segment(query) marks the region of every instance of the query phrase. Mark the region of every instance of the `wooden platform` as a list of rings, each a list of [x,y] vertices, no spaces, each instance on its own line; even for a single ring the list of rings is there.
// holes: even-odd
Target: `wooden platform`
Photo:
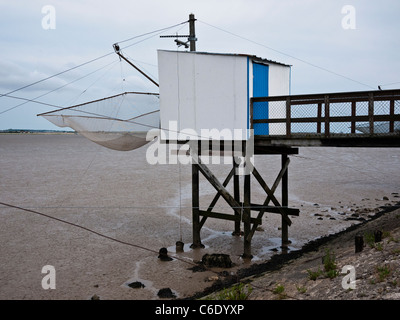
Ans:
[[[339,135],[331,134],[328,138],[320,134],[299,135],[293,134],[289,137],[285,136],[255,136],[255,152],[259,154],[269,152],[268,149],[275,150],[279,147],[360,147],[383,148],[387,148],[400,147],[400,134],[395,133],[393,134],[369,136],[363,135],[350,135],[337,134]]]

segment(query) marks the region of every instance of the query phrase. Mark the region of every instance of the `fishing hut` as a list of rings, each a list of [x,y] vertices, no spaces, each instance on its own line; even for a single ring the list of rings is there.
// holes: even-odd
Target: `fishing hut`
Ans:
[[[158,51],[159,84],[124,56],[118,44],[113,45],[116,54],[158,87],[159,92],[128,92],[45,113],[39,114],[59,127],[69,127],[96,143],[111,149],[123,151],[133,150],[150,142],[149,136],[158,136],[158,143],[179,146],[179,154],[184,151],[183,157],[192,167],[192,210],[193,248],[202,247],[201,229],[209,218],[233,221],[233,236],[243,235],[244,249],[243,258],[251,258],[251,243],[253,236],[265,213],[279,214],[281,218],[282,248],[288,247],[288,228],[291,224],[290,216],[299,216],[299,210],[288,206],[288,169],[291,155],[298,154],[298,147],[400,147],[400,90],[377,90],[373,91],[291,95],[291,66],[252,55],[202,52],[196,52],[195,15],[189,14],[189,35],[165,35],[160,37],[175,38],[176,45],[189,47],[191,51]],[[281,167],[272,185],[268,186],[254,162],[254,155],[281,155]],[[230,159],[231,170],[222,183],[211,170],[210,161],[216,156],[218,161]],[[202,175],[217,192],[209,205],[200,204],[200,179]],[[253,203],[251,195],[251,179],[255,179],[265,193],[265,200],[261,203]],[[216,212],[216,203],[221,197],[228,205],[230,212]],[[233,192],[228,191],[227,186],[233,179]],[[281,190],[280,203],[276,195],[279,185]],[[187,38],[186,42],[178,39]]]
[[[260,97],[290,95],[291,66],[285,64],[245,54],[228,54],[191,51],[187,52],[158,50],[160,108],[161,142],[172,144],[187,144],[191,156],[192,174],[192,208],[193,248],[203,247],[201,240],[201,229],[209,218],[233,221],[233,235],[244,235],[244,258],[251,258],[251,241],[256,229],[261,223],[263,215],[268,212],[282,215],[282,246],[288,246],[288,227],[291,223],[289,215],[299,215],[299,209],[288,208],[288,176],[289,154],[298,154],[298,149],[286,146],[281,147],[261,146],[254,146],[254,135],[283,135],[285,127],[279,124],[262,122],[254,124],[254,120],[264,120],[285,117],[286,109],[271,102],[262,102],[251,103],[252,98]],[[273,185],[269,187],[254,165],[254,155],[281,154],[281,168]],[[219,181],[208,165],[212,156],[217,156],[231,160],[232,168],[225,180]],[[207,206],[201,206],[199,185],[200,173],[216,189],[216,194],[212,202]],[[265,192],[265,202],[256,204],[251,201],[251,190],[250,185],[253,176]],[[232,209],[230,213],[214,211],[215,205],[220,198],[224,199]],[[277,199],[275,192],[281,182],[282,191],[281,204]],[[228,191],[227,185],[233,179],[233,193]]]

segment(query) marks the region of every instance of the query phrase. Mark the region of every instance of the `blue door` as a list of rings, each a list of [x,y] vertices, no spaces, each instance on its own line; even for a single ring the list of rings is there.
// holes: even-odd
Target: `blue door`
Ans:
[[[268,77],[269,69],[268,65],[261,64],[257,63],[253,63],[253,97],[264,97],[268,96]],[[268,106],[268,102],[257,102],[253,104],[253,120],[264,119],[268,119],[268,113],[269,115]],[[256,123],[253,125],[254,129],[254,135],[269,135],[269,123]]]

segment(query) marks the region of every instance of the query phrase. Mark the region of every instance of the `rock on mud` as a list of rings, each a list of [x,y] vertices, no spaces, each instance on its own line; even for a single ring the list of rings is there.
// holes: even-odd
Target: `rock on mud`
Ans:
[[[131,288],[144,288],[145,286],[144,284],[138,281],[135,281],[127,285]]]
[[[160,289],[157,295],[161,298],[175,298],[176,296],[172,291],[170,288],[162,288],[164,289]]]
[[[232,268],[232,262],[229,255],[225,254],[205,254],[202,258],[202,262],[204,266],[209,267]]]

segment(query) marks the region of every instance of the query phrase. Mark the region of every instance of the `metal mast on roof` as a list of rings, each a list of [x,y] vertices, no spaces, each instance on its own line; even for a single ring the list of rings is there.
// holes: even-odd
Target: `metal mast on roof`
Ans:
[[[185,48],[190,48],[190,51],[196,51],[196,43],[197,39],[195,33],[195,22],[196,20],[194,14],[190,14],[188,22],[189,22],[189,35],[177,35],[179,34],[173,35],[168,35],[160,36],[160,38],[176,38],[175,41],[178,46],[185,46]],[[177,39],[178,38],[187,38],[188,41],[184,42]]]
[[[195,35],[195,24],[196,18],[195,20],[194,14],[190,14],[189,17],[189,32],[190,32],[188,40],[189,40],[190,44],[190,51],[196,51],[196,43],[197,39]]]

